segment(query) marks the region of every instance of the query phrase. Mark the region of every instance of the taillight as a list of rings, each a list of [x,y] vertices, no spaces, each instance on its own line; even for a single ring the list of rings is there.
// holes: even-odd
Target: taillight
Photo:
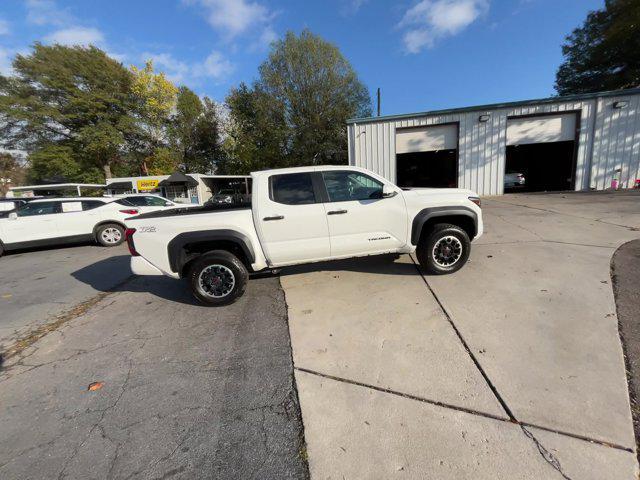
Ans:
[[[140,212],[138,210],[134,209],[125,209],[121,210],[118,210],[122,213],[130,215],[136,215]]]
[[[468,199],[479,207],[481,207],[481,199],[478,197],[468,197]]]
[[[125,239],[127,243],[128,248],[132,256],[139,256],[140,254],[136,251],[134,242],[133,238],[133,234],[136,232],[136,228],[127,228],[125,231]]]

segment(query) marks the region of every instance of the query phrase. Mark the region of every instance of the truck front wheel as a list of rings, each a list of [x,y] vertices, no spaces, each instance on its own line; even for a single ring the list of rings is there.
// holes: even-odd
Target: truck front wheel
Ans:
[[[424,232],[417,247],[416,255],[420,264],[428,273],[435,274],[445,274],[452,273],[462,268],[469,258],[471,243],[467,233],[461,228],[455,225],[441,223],[443,224],[436,224],[429,232]]]
[[[194,295],[201,303],[210,306],[220,306],[230,304],[237,300],[244,293],[248,279],[248,271],[241,261],[232,253],[221,250],[217,250],[205,254],[194,260],[188,271],[187,277]]]

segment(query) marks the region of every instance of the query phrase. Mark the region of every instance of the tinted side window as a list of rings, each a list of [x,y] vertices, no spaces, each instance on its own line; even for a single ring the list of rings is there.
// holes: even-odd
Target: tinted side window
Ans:
[[[144,197],[127,197],[126,199],[131,205],[138,206],[145,206],[147,205],[146,198]]]
[[[292,174],[275,175],[270,178],[270,196],[273,201],[280,203],[291,205],[311,204],[316,203],[316,199],[313,187],[312,177],[310,173],[298,173]]]
[[[323,177],[330,202],[366,200],[382,198],[382,183],[364,174],[352,171],[329,171],[323,173]]]
[[[128,206],[135,206],[128,200],[123,198],[115,201],[114,203],[117,203],[121,205]]]
[[[24,216],[31,216],[51,214],[60,213],[60,202],[33,202],[25,205],[21,208],[16,211],[17,215],[21,217]]]
[[[156,197],[144,197],[146,201],[146,205],[149,206],[165,206],[166,202],[166,201],[160,198]]]
[[[90,200],[86,201],[82,201],[82,207],[84,211],[89,210],[96,208],[105,204],[105,202],[102,202],[94,200]]]

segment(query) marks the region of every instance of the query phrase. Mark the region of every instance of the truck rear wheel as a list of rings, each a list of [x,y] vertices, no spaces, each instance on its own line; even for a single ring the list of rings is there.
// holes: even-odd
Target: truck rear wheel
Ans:
[[[435,274],[446,274],[455,272],[464,266],[470,256],[471,243],[467,233],[460,227],[450,224],[437,224],[428,232],[424,232],[417,247],[416,255],[420,264],[428,273]]]
[[[244,293],[248,279],[248,271],[241,261],[232,253],[221,250],[216,250],[198,257],[189,268],[187,277],[194,296],[202,303],[209,306],[220,306],[233,303]]]

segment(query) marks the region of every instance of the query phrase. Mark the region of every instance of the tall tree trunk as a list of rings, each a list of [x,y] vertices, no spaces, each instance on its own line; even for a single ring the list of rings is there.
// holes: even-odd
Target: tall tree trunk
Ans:
[[[104,172],[106,180],[107,179],[111,179],[112,177],[111,169],[109,164],[105,164],[103,167]]]

